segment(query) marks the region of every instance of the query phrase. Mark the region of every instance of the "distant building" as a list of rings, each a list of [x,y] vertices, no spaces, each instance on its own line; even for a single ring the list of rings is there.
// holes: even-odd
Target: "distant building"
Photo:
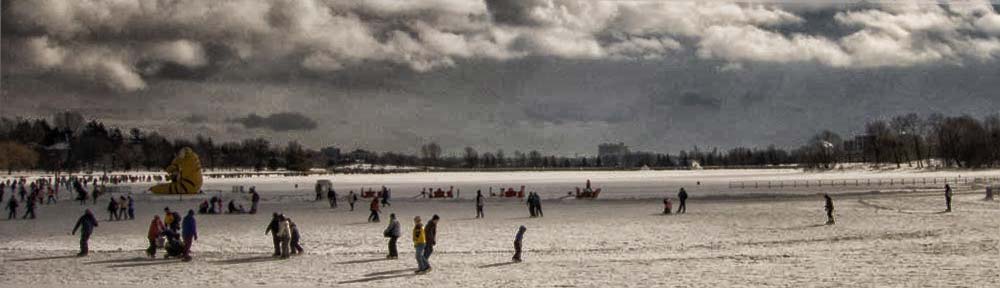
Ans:
[[[625,158],[630,154],[629,148],[624,143],[620,142],[618,143],[603,143],[598,146],[598,156],[600,159],[603,166],[608,167],[618,167],[624,165]]]

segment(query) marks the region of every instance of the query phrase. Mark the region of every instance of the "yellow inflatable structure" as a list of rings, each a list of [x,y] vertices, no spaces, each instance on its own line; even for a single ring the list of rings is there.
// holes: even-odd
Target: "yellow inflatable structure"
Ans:
[[[199,193],[203,181],[200,160],[197,154],[190,147],[184,147],[178,153],[171,163],[165,170],[169,175],[170,183],[160,184],[151,187],[150,191],[156,194],[195,194]]]

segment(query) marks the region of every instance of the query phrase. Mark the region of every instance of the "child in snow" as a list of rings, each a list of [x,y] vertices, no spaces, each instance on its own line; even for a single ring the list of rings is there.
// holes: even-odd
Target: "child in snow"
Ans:
[[[304,250],[300,244],[300,236],[299,231],[295,222],[293,222],[291,218],[287,218],[287,220],[290,224],[291,234],[290,238],[291,244],[291,254],[298,254],[300,255],[304,253]]]

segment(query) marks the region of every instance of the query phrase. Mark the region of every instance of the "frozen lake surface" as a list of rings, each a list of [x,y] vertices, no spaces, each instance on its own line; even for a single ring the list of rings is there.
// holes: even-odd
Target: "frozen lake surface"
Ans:
[[[674,286],[705,287],[830,287],[859,286],[900,287],[1000,287],[1000,201],[984,202],[981,190],[958,189],[954,213],[940,213],[944,208],[940,188],[916,189],[883,186],[882,193],[843,194],[847,187],[811,187],[807,190],[728,189],[729,181],[857,178],[956,177],[958,172],[808,173],[792,170],[707,171],[454,173],[419,173],[388,175],[335,175],[334,182],[339,191],[384,184],[393,188],[396,199],[383,213],[397,213],[403,225],[399,260],[384,260],[386,249],[382,231],[387,223],[366,223],[367,203],[361,202],[357,211],[347,211],[345,203],[333,210],[324,203],[308,201],[316,177],[229,179],[210,179],[206,188],[224,190],[223,197],[241,199],[246,196],[228,192],[233,184],[256,185],[263,195],[260,215],[198,215],[200,239],[194,243],[192,263],[144,258],[148,221],[165,206],[183,210],[195,208],[204,196],[179,198],[138,194],[136,221],[107,221],[107,198],[82,206],[66,199],[55,205],[38,207],[39,219],[0,222],[0,287],[107,285],[162,287],[168,285],[209,287],[258,285],[277,286],[425,287],[665,287]],[[529,218],[523,202],[493,199],[487,202],[485,219],[475,219],[470,190],[481,185],[513,185],[523,183],[544,194],[544,218]],[[286,260],[270,259],[271,239],[263,233],[272,212],[284,212],[301,228],[306,254]],[[409,229],[416,214],[427,220],[432,214],[440,214],[438,246],[431,261],[435,271],[416,277]],[[83,208],[92,208],[102,222],[91,240],[92,255],[84,258],[70,257],[76,253],[78,238],[68,235]],[[694,196],[685,215],[659,215],[663,205],[654,197],[673,196],[681,185],[689,188]],[[566,191],[589,178],[615,200],[584,201],[558,198]],[[409,199],[414,187],[462,186],[462,200]],[[525,237],[525,263],[509,264],[514,233],[520,224],[529,227]],[[835,192],[837,225],[825,226],[822,198],[810,193]],[[775,197],[711,198],[709,196],[757,192]],[[994,172],[962,172],[963,177],[984,177]],[[784,194],[807,195],[786,198]]]

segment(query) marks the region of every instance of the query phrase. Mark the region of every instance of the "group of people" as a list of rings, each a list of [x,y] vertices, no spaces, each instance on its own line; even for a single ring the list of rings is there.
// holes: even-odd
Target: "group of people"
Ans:
[[[531,218],[538,217],[543,217],[543,213],[541,205],[541,199],[538,194],[534,192],[530,192],[527,197],[526,202],[529,208],[529,213]]]
[[[189,261],[193,258],[190,255],[192,243],[198,239],[197,227],[194,210],[189,210],[186,215],[182,220],[179,214],[168,207],[164,207],[164,221],[162,221],[158,215],[155,215],[150,225],[147,236],[149,241],[149,246],[146,251],[147,255],[154,259],[159,248],[164,248],[166,252],[165,257],[178,257],[185,261]]]
[[[23,219],[36,219],[36,208],[42,204],[55,204],[58,198],[52,184],[47,179],[43,178],[29,183],[25,179],[15,180],[9,180],[0,182],[0,202],[2,202],[8,188],[8,186],[11,194],[5,207],[8,211],[8,220],[12,220],[18,218],[18,209],[23,204],[26,211],[20,218]],[[47,200],[44,199],[47,194]]]
[[[115,220],[134,220],[134,201],[131,195],[126,196],[120,196],[118,201],[113,197],[111,197],[107,208],[109,212],[109,216],[108,221]]]
[[[250,196],[251,206],[248,211],[242,204],[238,203],[235,199],[231,199],[225,209],[225,213],[230,214],[256,214],[260,198],[259,194],[256,191],[255,187],[251,187],[249,192]],[[198,214],[223,214],[223,198],[218,196],[213,196],[208,200],[204,200],[199,206]]]
[[[164,248],[167,252],[166,257],[178,257],[186,261],[191,261],[191,246],[198,238],[194,210],[189,210],[184,218],[167,207],[162,222],[159,215],[154,216],[148,231],[149,246],[146,251],[148,257],[155,257],[157,249]],[[292,255],[305,253],[300,243],[301,237],[297,226],[290,217],[280,213],[274,213],[264,233],[272,236],[274,248],[274,257],[287,258]],[[435,214],[425,225],[419,216],[414,217],[413,222],[412,237],[417,265],[416,273],[421,274],[432,270],[430,259],[434,252],[438,233],[439,216]],[[77,256],[85,256],[89,253],[88,242],[94,230],[98,225],[98,221],[90,209],[86,209],[75,225],[71,234],[80,231],[80,252]],[[388,250],[387,259],[398,259],[398,250],[397,243],[403,229],[397,218],[393,212],[389,217],[389,224],[382,233],[388,240]],[[131,195],[120,197],[118,202],[112,197],[109,209],[112,214],[109,220],[127,215],[128,219],[134,219],[133,200]],[[517,228],[513,244],[514,248],[513,263],[522,261],[522,242],[527,228],[522,225]],[[526,200],[532,217],[543,217],[539,194],[530,192]],[[369,222],[379,222],[379,213],[383,203],[379,197],[374,197],[370,204]],[[834,203],[829,194],[823,194],[828,225],[834,224]],[[682,214],[686,212],[687,191],[682,187],[678,193],[679,206],[675,213]],[[481,191],[477,191],[475,201],[477,218],[485,217],[483,210],[485,200]],[[945,188],[946,211],[951,211],[951,200],[953,193],[949,184]],[[665,208],[664,213],[670,215],[672,202],[668,198],[664,200]],[[255,211],[259,196],[252,188],[251,192]],[[10,203],[17,203],[17,199],[12,195]],[[213,202],[222,202],[217,197],[213,197]],[[128,203],[121,206],[115,206],[115,203]],[[352,204],[357,198],[348,198]],[[128,207],[123,212],[122,207]],[[349,197],[356,195],[352,192]]]
[[[272,238],[274,249],[273,257],[279,257],[283,259],[288,259],[291,255],[304,253],[304,249],[300,244],[300,234],[297,225],[293,222],[291,218],[277,212],[272,214],[272,219],[265,231],[265,235],[270,234]]]

